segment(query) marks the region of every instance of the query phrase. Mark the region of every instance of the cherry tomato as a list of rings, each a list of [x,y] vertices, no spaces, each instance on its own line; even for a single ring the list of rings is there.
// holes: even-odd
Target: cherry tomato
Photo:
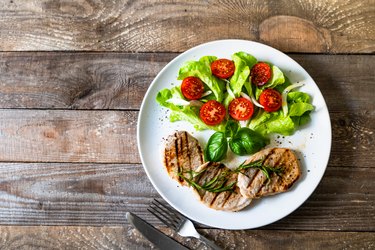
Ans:
[[[235,68],[234,62],[230,60],[226,59],[217,59],[219,60],[215,60],[211,65],[211,70],[212,74],[220,78],[225,79],[229,78],[230,77],[234,74]]]
[[[264,110],[268,112],[273,112],[279,110],[282,105],[282,97],[280,93],[276,90],[272,89],[265,89],[260,95],[259,99],[259,103],[264,106]]]
[[[233,99],[229,105],[229,108],[228,108],[230,116],[235,119],[240,121],[243,120],[248,120],[253,115],[254,107],[252,103],[252,102],[245,98],[241,97],[239,98]]]
[[[203,105],[200,110],[200,117],[206,125],[217,125],[221,123],[225,117],[226,113],[226,110],[224,106],[220,103],[214,100],[210,100]]]
[[[182,82],[181,87],[182,95],[183,93],[184,97],[190,100],[196,100],[201,98],[203,93],[204,93],[204,87],[203,83],[199,78],[190,76],[190,77],[185,78]]]
[[[271,68],[268,64],[263,62],[259,62],[252,67],[250,75],[251,75],[251,79],[252,83],[258,86],[262,86],[268,82],[271,77],[272,71],[271,73]]]

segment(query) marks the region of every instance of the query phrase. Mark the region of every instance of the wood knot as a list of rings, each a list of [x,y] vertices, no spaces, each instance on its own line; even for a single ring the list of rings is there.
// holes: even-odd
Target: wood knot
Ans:
[[[287,52],[329,52],[331,45],[331,35],[328,29],[318,27],[312,22],[298,17],[290,16],[274,16],[267,19],[262,22],[259,27],[260,39],[264,42],[280,50]]]
[[[51,139],[56,139],[58,137],[58,133],[54,130],[46,130],[43,132],[43,136],[46,138]]]

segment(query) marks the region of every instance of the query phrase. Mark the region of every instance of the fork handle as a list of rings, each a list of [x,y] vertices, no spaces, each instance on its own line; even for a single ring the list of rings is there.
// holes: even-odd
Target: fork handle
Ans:
[[[206,245],[215,250],[221,250],[223,249],[219,247],[212,241],[203,236],[204,235],[199,234],[199,239],[205,243]]]

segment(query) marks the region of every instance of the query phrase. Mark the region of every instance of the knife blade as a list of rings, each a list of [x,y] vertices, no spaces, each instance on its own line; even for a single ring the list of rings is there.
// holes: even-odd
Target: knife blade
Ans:
[[[127,220],[146,238],[156,246],[161,249],[166,249],[187,250],[189,249],[185,247],[173,239],[169,237],[148,223],[134,214],[130,212],[127,212],[126,215]]]

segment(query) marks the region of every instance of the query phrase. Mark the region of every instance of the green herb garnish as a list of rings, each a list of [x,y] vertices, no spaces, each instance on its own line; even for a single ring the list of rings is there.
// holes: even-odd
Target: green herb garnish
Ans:
[[[270,180],[270,176],[273,172],[274,173],[279,176],[283,171],[283,169],[281,168],[276,168],[264,165],[263,164],[264,159],[261,159],[256,161],[248,163],[249,164],[243,164],[247,161],[245,161],[237,168],[233,171],[241,173],[242,170],[245,170],[251,168],[255,168],[261,170],[268,180]]]
[[[229,171],[224,171],[219,174],[212,179],[207,181],[201,185],[194,181],[193,179],[197,177],[206,171],[206,169],[203,170],[199,172],[196,172],[192,170],[183,172],[183,173],[178,173],[179,178],[180,177],[188,183],[193,187],[198,190],[204,190],[208,192],[217,193],[226,191],[230,191],[233,192],[236,181],[233,182],[228,185],[225,185],[226,183],[229,179],[229,175],[233,173],[233,171],[227,170]],[[189,178],[183,175],[186,173],[190,174]]]

